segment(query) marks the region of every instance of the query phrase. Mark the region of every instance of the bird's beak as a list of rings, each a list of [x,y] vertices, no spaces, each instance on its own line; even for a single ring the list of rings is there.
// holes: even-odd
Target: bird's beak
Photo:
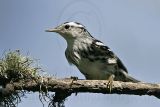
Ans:
[[[57,28],[52,28],[44,31],[49,32],[57,32],[57,34],[60,30]]]

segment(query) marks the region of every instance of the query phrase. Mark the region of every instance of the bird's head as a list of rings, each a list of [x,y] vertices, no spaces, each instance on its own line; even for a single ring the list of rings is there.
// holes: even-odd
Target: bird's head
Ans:
[[[77,22],[66,22],[54,28],[52,28],[45,31],[50,32],[54,32],[58,33],[67,40],[69,39],[73,39],[78,37],[87,36],[88,35],[88,31],[86,30],[85,26],[84,26],[81,24]]]

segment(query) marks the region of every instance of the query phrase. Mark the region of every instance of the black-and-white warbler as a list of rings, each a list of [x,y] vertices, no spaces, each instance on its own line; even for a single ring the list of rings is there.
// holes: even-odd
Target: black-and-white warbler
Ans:
[[[128,72],[126,68],[118,57],[111,51],[109,47],[105,46],[102,42],[96,39],[92,36],[91,35],[83,25],[77,22],[66,22],[53,29],[45,30],[48,32],[54,32],[58,33],[66,40],[67,44],[67,48],[65,52],[66,57],[68,61],[70,64],[74,64],[86,78],[87,79],[96,80],[105,80],[109,79],[110,82],[112,82],[114,78],[114,80],[128,82],[139,82],[139,81],[128,75]]]

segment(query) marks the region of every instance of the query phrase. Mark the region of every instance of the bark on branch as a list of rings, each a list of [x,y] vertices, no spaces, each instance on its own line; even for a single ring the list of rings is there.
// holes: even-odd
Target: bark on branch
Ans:
[[[39,91],[40,89],[40,85],[42,90],[46,90],[46,89],[51,92],[60,92],[79,93],[84,93],[82,92],[94,93],[113,94],[120,94],[139,95],[147,95],[151,96],[152,95],[158,97],[160,97],[160,84],[142,83],[136,83],[126,82],[114,81],[111,93],[107,87],[108,80],[76,80],[72,82],[72,79],[57,79],[53,78],[43,77],[44,78],[40,78],[37,80],[32,80],[25,82],[22,80],[18,82],[13,82],[12,84],[8,84],[9,88],[10,89],[19,90],[34,91],[32,92]]]

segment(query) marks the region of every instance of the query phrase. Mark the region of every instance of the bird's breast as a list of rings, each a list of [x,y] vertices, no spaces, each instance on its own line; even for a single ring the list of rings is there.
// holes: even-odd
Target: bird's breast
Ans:
[[[83,73],[87,80],[88,79],[96,79],[100,80],[98,79],[104,80],[108,79],[110,75],[115,73],[115,65],[109,65],[105,63],[103,63],[99,61],[91,61],[85,58],[82,58],[79,62],[78,67],[77,65],[78,69],[82,72],[80,73]]]
[[[97,49],[95,49],[91,47],[91,42],[93,42],[89,39],[83,39],[82,41],[78,40],[74,42],[73,43],[73,44],[68,46],[66,52],[66,57],[69,62],[77,66],[77,67],[80,71],[86,78],[87,79],[99,79],[104,80],[108,79],[110,75],[115,73],[115,63],[111,64],[107,64],[109,63],[107,62],[109,57],[104,52]]]

